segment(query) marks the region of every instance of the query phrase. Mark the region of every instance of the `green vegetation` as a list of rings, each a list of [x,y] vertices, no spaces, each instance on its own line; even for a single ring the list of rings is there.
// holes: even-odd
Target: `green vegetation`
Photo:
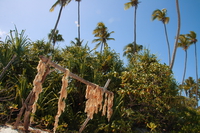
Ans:
[[[169,66],[165,64],[161,64],[155,55],[141,45],[136,44],[136,34],[133,42],[124,47],[124,56],[127,56],[129,62],[126,67],[116,51],[109,48],[108,40],[115,40],[109,36],[115,31],[109,32],[104,23],[101,21],[93,31],[94,37],[99,37],[92,42],[98,42],[96,47],[101,46],[100,51],[96,51],[96,48],[91,48],[80,39],[80,35],[75,41],[71,41],[71,46],[68,44],[63,48],[54,47],[55,43],[63,40],[62,35],[58,34],[60,32],[55,27],[48,36],[51,43],[45,40],[38,40],[32,43],[23,30],[19,33],[15,26],[15,30],[11,30],[5,41],[0,41],[0,119],[0,123],[2,124],[15,122],[18,113],[28,95],[33,87],[33,81],[37,72],[36,68],[39,60],[38,56],[42,55],[46,56],[53,55],[53,61],[63,67],[68,69],[73,73],[93,83],[103,86],[107,79],[111,79],[108,89],[115,94],[113,105],[113,114],[109,122],[105,116],[101,116],[101,113],[95,114],[93,119],[89,121],[83,132],[88,133],[92,132],[99,133],[109,132],[120,133],[143,133],[150,132],[154,133],[161,132],[170,132],[174,133],[181,132],[199,132],[200,128],[200,111],[198,106],[198,102],[200,95],[199,88],[200,79],[196,75],[196,81],[190,76],[187,80],[183,75],[183,81],[181,84],[177,83]],[[61,81],[63,73],[51,67],[51,72],[46,78],[43,84],[43,90],[39,97],[37,104],[37,109],[32,126],[53,131],[54,118],[57,112],[57,107],[60,89],[62,85]],[[66,101],[66,109],[60,117],[58,132],[65,132],[76,133],[79,129],[87,117],[84,111],[86,102],[85,95],[86,85],[70,77],[67,89],[68,95]],[[192,31],[188,34],[179,36],[178,45],[186,51],[189,45],[197,43],[196,33]],[[139,1],[132,0],[125,6],[135,6],[135,14]],[[62,7],[68,4],[72,0],[61,0],[61,14]],[[158,18],[157,13],[164,13],[157,9],[153,14],[154,19]],[[52,6],[51,11],[59,2],[59,0]],[[168,20],[162,20],[164,27]],[[186,96],[182,96],[181,93],[184,89]]]

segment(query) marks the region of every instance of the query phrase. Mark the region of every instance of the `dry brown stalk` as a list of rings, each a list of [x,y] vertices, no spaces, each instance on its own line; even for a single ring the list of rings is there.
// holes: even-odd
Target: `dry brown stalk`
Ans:
[[[65,100],[67,97],[67,91],[66,89],[68,85],[68,81],[69,73],[70,73],[68,69],[66,69],[66,71],[62,79],[62,85],[60,93],[60,96],[58,102],[58,111],[56,116],[55,116],[54,131],[55,132],[57,127],[58,127],[59,118],[62,112],[64,112],[65,108]]]

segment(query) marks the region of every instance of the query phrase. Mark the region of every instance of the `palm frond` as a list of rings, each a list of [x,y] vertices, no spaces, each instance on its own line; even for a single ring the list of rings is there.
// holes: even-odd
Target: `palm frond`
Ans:
[[[107,38],[107,40],[116,40],[113,38]]]
[[[64,7],[64,6],[68,5],[71,1],[72,0],[57,0],[56,3],[54,3],[50,9],[50,12],[53,12],[56,6],[59,4]]]
[[[97,49],[101,44],[101,42],[100,42],[95,45],[95,49]]]
[[[171,19],[169,17],[165,17],[165,19],[164,23],[167,24],[169,23],[169,19]]]
[[[124,10],[126,10],[130,8],[131,6],[132,8],[132,2],[127,2],[129,3],[125,3],[124,6]]]
[[[56,3],[54,3],[50,9],[50,12],[53,12],[55,8],[60,2],[60,0],[57,0]]]
[[[190,31],[191,36],[194,38],[196,38],[196,33],[194,31]]]
[[[155,16],[152,15],[152,20],[153,22],[157,17],[157,15],[153,15]]]

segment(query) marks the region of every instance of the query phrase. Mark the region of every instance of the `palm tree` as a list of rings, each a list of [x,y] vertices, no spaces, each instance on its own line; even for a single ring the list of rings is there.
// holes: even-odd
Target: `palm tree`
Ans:
[[[194,93],[195,82],[193,78],[191,77],[187,77],[189,78],[185,80],[185,84],[184,87],[186,94],[186,96],[189,96],[189,98],[192,98],[193,93],[194,95],[193,91]]]
[[[55,30],[55,32],[54,32],[53,28],[50,33],[48,35],[49,40],[51,37],[53,41],[53,47],[54,47],[56,42],[60,42],[64,41],[64,40],[61,34],[57,34],[59,33],[59,30]]]
[[[168,24],[169,20],[169,17],[166,17],[167,11],[167,9],[161,9],[163,10],[156,9],[158,10],[153,11],[152,16],[152,20],[153,20],[157,19],[163,23],[165,31],[166,39],[168,48],[168,52],[169,64],[170,66],[171,59],[170,54],[171,56],[170,51],[170,44],[169,44],[167,31],[166,24]]]
[[[75,38],[76,42],[72,41],[71,42],[72,45],[77,46],[81,46],[83,42],[83,40],[79,40],[79,38]]]
[[[93,31],[94,37],[98,37],[98,38],[93,40],[92,43],[98,42],[95,47],[95,49],[99,47],[101,44],[101,53],[102,51],[103,45],[105,49],[107,46],[108,48],[107,40],[115,40],[114,38],[110,38],[110,36],[113,32],[114,34],[114,31],[110,32],[108,32],[108,30],[104,23],[103,22],[99,22],[97,25],[97,26]]]
[[[182,80],[182,86],[184,84],[184,80],[186,71],[187,57],[187,50],[191,44],[192,43],[188,40],[190,39],[185,36],[187,35],[180,35],[179,38],[178,47],[182,47],[185,52],[185,59],[184,72]]]
[[[81,0],[74,0],[78,2],[78,38],[80,41],[80,4]]]
[[[190,31],[190,34],[185,35],[189,38],[190,42],[191,40],[191,43],[195,45],[195,57],[196,71],[196,91],[197,105],[198,107],[198,97],[197,99],[198,91],[198,68],[197,55],[197,50],[196,43],[197,41],[196,37],[196,33],[194,31]]]
[[[181,24],[180,11],[179,6],[179,2],[180,1],[176,0],[176,6],[178,18],[178,25],[176,37],[175,41],[174,48],[171,61],[170,66],[171,71],[172,69],[174,64],[176,53],[176,52],[178,45],[178,41],[180,33]]]
[[[136,16],[138,4],[141,3],[137,0],[129,0],[131,1],[124,4],[125,5],[124,9],[126,10],[130,8],[131,7],[135,7],[134,16],[134,43],[133,41],[134,44],[134,48],[135,46],[134,50],[136,50],[136,43],[137,45],[136,40]]]
[[[72,1],[70,0],[57,0],[50,9],[50,12],[54,11],[55,8],[59,3],[61,7],[60,8],[59,14],[54,28],[52,33],[52,37],[51,35],[49,42],[51,42],[52,39],[55,32],[57,28],[57,26],[59,22],[63,7],[67,5]]]
[[[135,54],[136,51],[137,53],[143,49],[143,45],[137,45],[136,43],[136,50],[133,48],[135,48],[133,44],[134,43],[129,43],[129,44],[125,46],[123,50],[124,50],[123,56],[127,56],[128,59],[131,60]]]

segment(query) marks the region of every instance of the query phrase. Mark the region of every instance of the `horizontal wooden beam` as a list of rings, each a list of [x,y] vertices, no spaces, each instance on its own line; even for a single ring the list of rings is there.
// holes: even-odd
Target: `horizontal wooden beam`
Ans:
[[[64,74],[66,71],[66,69],[55,63],[51,61],[47,61],[50,60],[48,58],[41,55],[39,55],[39,58],[44,62],[48,62],[48,64],[57,69],[63,72]],[[69,74],[69,76],[87,85],[90,85],[92,87],[96,87],[97,85],[86,80],[80,77],[75,74],[74,75],[71,71]],[[99,87],[105,91],[105,92],[109,93],[111,92],[106,89],[102,87]]]

